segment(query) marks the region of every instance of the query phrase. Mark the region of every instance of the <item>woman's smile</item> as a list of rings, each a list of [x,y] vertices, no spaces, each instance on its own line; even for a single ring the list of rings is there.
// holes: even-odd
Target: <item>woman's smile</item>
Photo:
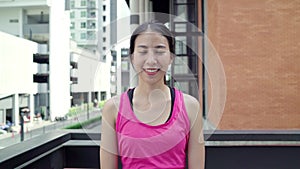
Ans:
[[[148,68],[144,69],[144,71],[147,75],[152,76],[156,75],[160,70],[159,68]]]

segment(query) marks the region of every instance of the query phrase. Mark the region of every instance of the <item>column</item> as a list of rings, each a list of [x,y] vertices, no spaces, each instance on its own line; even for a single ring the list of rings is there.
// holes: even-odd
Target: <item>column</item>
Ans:
[[[131,14],[130,19],[130,28],[132,33],[136,28],[137,28],[140,23],[139,9],[139,2],[143,2],[139,0],[130,0],[130,10]],[[132,66],[132,64],[130,64],[130,74],[129,78],[130,87],[134,87],[137,86],[138,81],[137,76],[137,74]]]
[[[150,10],[149,5],[149,0],[145,0],[145,18],[144,18],[146,23],[146,21],[149,21],[150,17],[150,13],[148,12],[150,12],[149,8]]]
[[[29,104],[30,114],[30,122],[32,123],[33,122],[34,112],[35,112],[34,105],[34,95],[31,93],[29,96],[29,100],[28,98],[29,101],[28,106]]]
[[[19,94],[17,93],[15,94],[14,94],[12,98],[13,100],[13,106],[12,123],[15,123],[13,124],[18,125],[20,121],[19,115],[20,117],[19,106]]]
[[[141,24],[145,22],[145,1],[143,0],[139,2],[139,8],[140,18],[140,22]]]

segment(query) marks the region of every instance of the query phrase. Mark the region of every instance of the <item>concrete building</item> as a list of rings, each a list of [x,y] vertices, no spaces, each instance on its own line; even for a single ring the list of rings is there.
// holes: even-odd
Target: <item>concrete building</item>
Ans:
[[[72,66],[71,73],[71,78],[75,78],[71,85],[72,106],[81,105],[85,103],[90,103],[105,100],[110,97],[110,66],[111,68],[110,59],[104,62],[99,60],[99,55],[90,50],[85,49],[77,46],[76,42],[71,41],[70,49],[71,53],[70,54]]]
[[[38,44],[34,42],[17,37],[6,33],[0,32],[0,61],[1,59],[0,68],[0,124],[9,121],[18,124],[20,120],[19,117],[20,110],[24,108],[30,108],[31,112],[27,115],[33,117],[33,113],[35,109],[34,104],[34,95],[37,93],[38,87],[33,81],[33,74],[37,73],[37,65],[33,63],[32,58],[34,53],[36,53],[38,49]]]
[[[79,105],[104,100],[111,97],[110,77],[111,63],[112,58],[111,51],[115,45],[109,40],[112,38],[116,39],[117,34],[111,35],[110,31],[115,31],[116,27],[110,24],[112,19],[116,20],[117,16],[116,2],[95,0],[75,1],[57,2],[38,0],[40,1],[11,1],[0,2],[1,13],[0,20],[1,23],[0,30],[9,34],[22,38],[31,40],[37,44],[37,50],[31,54],[32,65],[36,67],[37,71],[32,74],[26,74],[32,77],[32,84],[37,86],[37,91],[33,93],[30,103],[34,105],[30,108],[33,114],[41,113],[44,118],[53,120],[59,116],[64,116],[68,111],[71,106]],[[7,105],[12,105],[16,88],[11,88],[10,93],[0,90],[2,105]],[[5,111],[13,111],[18,114],[17,107],[11,107],[11,110],[2,106],[1,111],[1,116],[3,123],[7,116],[11,121],[10,114]],[[5,71],[9,74],[14,74],[10,71]],[[70,41],[70,37],[73,37],[74,41]],[[20,91],[21,94],[26,93],[26,91]],[[30,95],[24,95],[26,99]],[[2,81],[9,81],[9,79],[5,79]],[[9,57],[16,58],[19,56]]]
[[[31,56],[31,64],[37,66],[38,73],[34,74],[29,74],[26,76],[33,76],[32,84],[33,82],[38,85],[37,90],[34,96],[35,104],[35,109],[31,108],[31,112],[36,113],[43,113],[46,118],[49,114],[52,121],[57,116],[62,116],[67,113],[70,107],[70,72],[69,39],[70,32],[69,29],[69,12],[66,10],[64,1],[36,0],[17,0],[15,1],[0,1],[0,30],[9,34],[36,42],[38,45],[37,53]],[[7,95],[14,95],[19,92],[24,93],[11,86],[10,93],[0,93]],[[17,102],[13,109],[13,113],[18,114],[18,107]],[[24,71],[20,66],[15,71],[20,72]],[[10,70],[7,74],[14,74]],[[14,48],[20,48],[17,44]],[[18,124],[17,120],[14,124]],[[19,55],[20,58],[23,55]],[[1,68],[3,62],[1,62]],[[7,82],[10,79],[6,79]]]

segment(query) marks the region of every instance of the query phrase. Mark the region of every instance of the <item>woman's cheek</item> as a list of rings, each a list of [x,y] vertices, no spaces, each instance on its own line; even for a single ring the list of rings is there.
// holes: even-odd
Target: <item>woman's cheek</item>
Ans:
[[[144,69],[142,69],[142,64],[137,63],[133,63],[133,68],[134,66],[135,71],[139,73],[140,72]]]

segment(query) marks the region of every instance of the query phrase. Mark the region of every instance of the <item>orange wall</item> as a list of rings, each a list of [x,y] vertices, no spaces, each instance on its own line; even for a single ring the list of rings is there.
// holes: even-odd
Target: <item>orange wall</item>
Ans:
[[[208,0],[208,37],[218,52],[225,70],[227,87],[227,95],[225,109],[221,121],[218,126],[219,129],[300,129],[300,58],[300,0],[253,0],[249,1],[239,0]]]

